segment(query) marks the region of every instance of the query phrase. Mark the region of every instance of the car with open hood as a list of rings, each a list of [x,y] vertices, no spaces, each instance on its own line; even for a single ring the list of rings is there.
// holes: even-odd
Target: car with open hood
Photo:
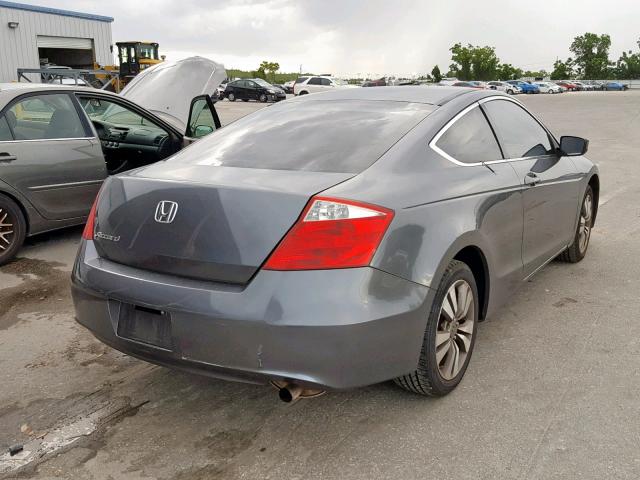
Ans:
[[[121,94],[75,85],[20,83],[0,84],[0,264],[7,262],[15,255],[27,236],[55,229],[84,223],[100,186],[108,176],[153,163],[170,156],[195,140],[221,127],[212,99],[209,95],[226,75],[222,65],[199,56],[175,62],[164,62],[143,71],[130,82]]]
[[[558,256],[569,262],[579,262],[586,254],[597,211],[599,188],[598,168],[584,156],[589,142],[579,137],[556,137],[519,102],[507,94],[484,89],[411,86],[343,89],[298,97],[249,114],[166,160],[107,179],[88,218],[72,275],[72,293],[78,321],[107,345],[150,362],[221,378],[276,384],[283,401],[329,389],[351,388],[393,379],[405,389],[424,395],[445,395],[460,383],[471,358],[479,322],[492,314],[547,263]]]

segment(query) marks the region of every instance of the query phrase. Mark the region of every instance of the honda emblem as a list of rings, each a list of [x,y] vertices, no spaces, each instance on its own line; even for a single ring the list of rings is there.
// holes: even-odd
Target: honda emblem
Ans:
[[[178,209],[178,203],[176,202],[164,200],[165,201],[160,201],[157,205],[155,213],[155,221],[159,223],[169,224],[173,222],[176,216]]]

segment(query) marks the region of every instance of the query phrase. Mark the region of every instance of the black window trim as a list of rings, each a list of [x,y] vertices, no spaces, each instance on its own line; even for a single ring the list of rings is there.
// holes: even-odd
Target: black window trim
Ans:
[[[541,121],[530,112],[519,102],[512,98],[500,95],[501,96],[492,96],[483,98],[469,105],[458,113],[439,130],[429,143],[428,146],[442,157],[459,166],[471,167],[526,160],[540,157],[528,157],[504,158],[503,152],[503,159],[481,162],[466,163],[456,159],[436,145],[442,135],[459,120],[469,112],[475,108],[480,108],[482,104],[492,101],[499,101],[499,100],[512,102],[521,108],[535,120],[547,134],[553,147],[557,149],[559,144],[555,138],[551,133],[542,123]],[[492,131],[501,151],[504,152],[501,144],[492,125],[482,107],[481,110]]]

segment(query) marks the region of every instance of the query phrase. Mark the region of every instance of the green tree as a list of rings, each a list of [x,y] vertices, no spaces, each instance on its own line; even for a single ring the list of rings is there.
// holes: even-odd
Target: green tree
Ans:
[[[613,74],[619,79],[635,79],[640,78],[640,52],[634,53],[631,49],[627,52],[624,52],[617,62]],[[640,39],[637,43],[640,49]]]
[[[490,80],[496,77],[499,64],[499,60],[495,53],[495,48],[487,46],[481,47],[470,45],[464,46],[459,42],[450,48],[452,55],[452,63],[449,68],[451,73],[461,80]]]
[[[278,71],[280,67],[279,63],[276,62],[262,61],[259,67],[258,71],[261,71],[260,70],[265,73],[265,78],[267,74],[270,74],[272,82],[273,80],[274,82],[276,72]]]
[[[554,68],[550,76],[552,80],[558,80],[569,79],[573,77],[574,69],[574,63],[572,58],[569,58],[564,62],[558,59],[554,63]]]
[[[543,68],[542,70],[536,71],[532,71],[528,70],[524,72],[522,76],[525,77],[540,78],[544,78],[548,76],[548,74]]]
[[[496,75],[498,79],[503,80],[513,80],[521,78],[523,75],[523,71],[520,69],[510,64],[500,64],[497,68]]]
[[[469,43],[469,46],[464,46],[460,43],[456,43],[453,47],[450,48],[452,55],[451,59],[453,63],[449,66],[449,74],[456,77],[461,80],[472,80],[472,60],[473,58],[472,47]]]
[[[432,78],[435,83],[439,83],[442,79],[442,76],[438,65],[435,65],[432,70],[431,73]]]
[[[574,61],[582,78],[589,79],[595,79],[606,78],[610,64],[609,57],[609,49],[611,45],[611,40],[608,34],[599,35],[588,32],[580,36],[575,37],[570,47],[571,52],[575,55]]]

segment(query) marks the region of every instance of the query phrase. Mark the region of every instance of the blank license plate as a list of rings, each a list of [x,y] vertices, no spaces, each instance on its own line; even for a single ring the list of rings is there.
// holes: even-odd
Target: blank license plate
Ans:
[[[163,311],[139,306],[123,304],[119,316],[117,336],[170,350],[172,349],[171,330],[171,322],[169,314]]]

